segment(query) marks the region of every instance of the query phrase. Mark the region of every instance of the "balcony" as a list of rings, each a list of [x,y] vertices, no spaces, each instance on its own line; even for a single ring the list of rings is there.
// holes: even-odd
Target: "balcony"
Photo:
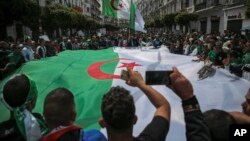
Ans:
[[[245,0],[231,0],[226,4],[229,5],[238,5],[243,4],[247,1]]]
[[[222,5],[222,2],[221,4],[219,0],[207,0],[203,2],[198,4],[195,4],[195,11],[197,11],[211,7],[216,6]]]
[[[241,4],[247,1],[245,0],[232,0],[232,3],[235,4]]]
[[[195,5],[195,11],[199,11],[200,10],[208,8],[207,7],[206,2],[205,2]]]

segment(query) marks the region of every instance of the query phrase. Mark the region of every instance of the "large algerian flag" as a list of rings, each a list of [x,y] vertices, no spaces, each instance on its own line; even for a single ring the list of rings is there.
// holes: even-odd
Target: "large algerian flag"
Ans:
[[[115,50],[111,49],[92,51],[66,51],[61,53],[55,57],[47,58],[43,60],[30,62],[24,65],[14,73],[24,73],[29,75],[36,81],[39,93],[35,111],[42,113],[43,109],[43,102],[48,92],[58,87],[63,87],[67,88],[73,92],[75,97],[77,116],[76,123],[85,129],[100,129],[98,123],[98,119],[101,115],[100,108],[102,95],[109,90],[111,86],[115,86],[119,85],[124,87],[130,91],[134,98],[136,107],[136,113],[138,117],[138,121],[134,128],[134,136],[138,135],[151,120],[154,114],[155,109],[145,95],[138,88],[134,88],[126,85],[124,81],[119,79],[120,72],[127,67],[133,68],[133,70],[138,71],[144,76],[146,70],[168,70],[175,66],[192,82],[194,89],[201,106],[202,112],[214,108],[229,111],[241,111],[240,103],[244,100],[244,96],[248,90],[250,84],[247,80],[240,79],[232,75],[228,71],[221,69],[217,69],[215,76],[198,82],[197,72],[203,65],[202,63],[195,63],[191,61],[193,57],[170,54],[166,49],[142,51],[138,49],[132,49],[132,50],[117,48]],[[152,86],[167,98],[171,106],[171,120],[170,129],[166,141],[186,141],[184,117],[180,99],[169,89],[164,86]],[[0,103],[0,121],[8,119],[9,113]],[[0,87],[2,87],[6,80],[0,82]],[[104,134],[106,130],[102,130]]]
[[[131,0],[103,0],[103,9],[102,11],[104,16],[107,16],[120,19],[125,19],[129,20],[130,16],[130,8]]]

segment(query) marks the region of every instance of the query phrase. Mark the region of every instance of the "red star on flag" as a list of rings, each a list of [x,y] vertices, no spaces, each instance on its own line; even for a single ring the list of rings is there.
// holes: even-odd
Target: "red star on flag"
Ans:
[[[133,70],[134,67],[137,66],[143,66],[139,64],[136,64],[136,62],[131,62],[133,63],[122,63],[122,66],[117,67],[120,68],[124,68],[122,67],[131,68]]]
[[[123,8],[123,4],[121,2],[119,5],[120,8]]]

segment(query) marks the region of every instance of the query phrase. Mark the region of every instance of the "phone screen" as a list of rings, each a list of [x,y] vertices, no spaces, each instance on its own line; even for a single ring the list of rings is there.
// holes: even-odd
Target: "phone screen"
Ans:
[[[149,85],[169,85],[171,83],[170,78],[170,74],[174,71],[146,71],[146,84]]]
[[[125,80],[125,82],[128,78],[128,72],[126,70],[122,70],[121,75],[121,79]]]

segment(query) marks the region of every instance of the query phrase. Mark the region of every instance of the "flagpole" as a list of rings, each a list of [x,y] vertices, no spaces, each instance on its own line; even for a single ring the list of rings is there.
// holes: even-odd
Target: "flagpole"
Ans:
[[[131,30],[129,26],[129,36],[128,40],[129,38],[128,43],[130,39],[131,34],[130,36],[131,32]]]

